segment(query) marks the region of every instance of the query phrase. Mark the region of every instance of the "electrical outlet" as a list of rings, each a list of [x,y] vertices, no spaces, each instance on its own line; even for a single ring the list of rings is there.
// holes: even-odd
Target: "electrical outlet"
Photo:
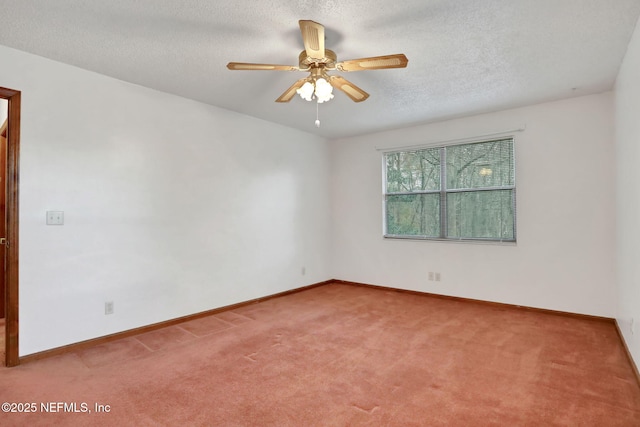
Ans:
[[[632,334],[635,334],[635,322],[633,316],[630,321],[630,330]]]
[[[306,267],[303,266],[301,269],[301,274],[304,276],[306,273]]]
[[[429,281],[433,281],[434,279],[434,272],[428,272],[428,279]]]
[[[46,220],[46,224],[49,225],[63,225],[64,223],[64,212],[62,211],[47,211]]]
[[[105,315],[109,315],[114,313],[114,302],[112,301],[108,301],[110,302],[105,302]]]
[[[435,275],[435,281],[440,281],[441,279],[441,274],[438,272],[436,272]]]

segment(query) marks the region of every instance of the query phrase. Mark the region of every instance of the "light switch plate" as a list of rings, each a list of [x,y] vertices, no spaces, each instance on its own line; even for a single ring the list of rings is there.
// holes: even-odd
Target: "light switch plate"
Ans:
[[[49,225],[63,225],[64,223],[64,212],[62,211],[47,211],[46,220],[46,224]]]

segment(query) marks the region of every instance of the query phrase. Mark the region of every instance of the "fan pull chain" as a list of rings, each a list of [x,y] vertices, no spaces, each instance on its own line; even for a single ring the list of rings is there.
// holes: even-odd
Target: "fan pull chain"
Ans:
[[[320,127],[319,114],[319,104],[320,103],[316,102],[316,115],[315,126],[319,128]]]

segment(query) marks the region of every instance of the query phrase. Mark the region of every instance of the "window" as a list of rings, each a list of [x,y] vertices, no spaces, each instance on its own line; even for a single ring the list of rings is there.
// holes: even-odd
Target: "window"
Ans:
[[[515,176],[513,138],[407,151],[389,152],[384,155],[384,236],[391,238],[508,241],[516,241]]]

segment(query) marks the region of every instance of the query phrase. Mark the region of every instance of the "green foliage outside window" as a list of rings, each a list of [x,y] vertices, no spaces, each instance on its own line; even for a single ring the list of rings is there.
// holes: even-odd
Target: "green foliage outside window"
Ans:
[[[385,154],[385,236],[390,237],[449,239],[469,239],[515,241],[515,178],[513,138],[485,142],[390,153]]]

